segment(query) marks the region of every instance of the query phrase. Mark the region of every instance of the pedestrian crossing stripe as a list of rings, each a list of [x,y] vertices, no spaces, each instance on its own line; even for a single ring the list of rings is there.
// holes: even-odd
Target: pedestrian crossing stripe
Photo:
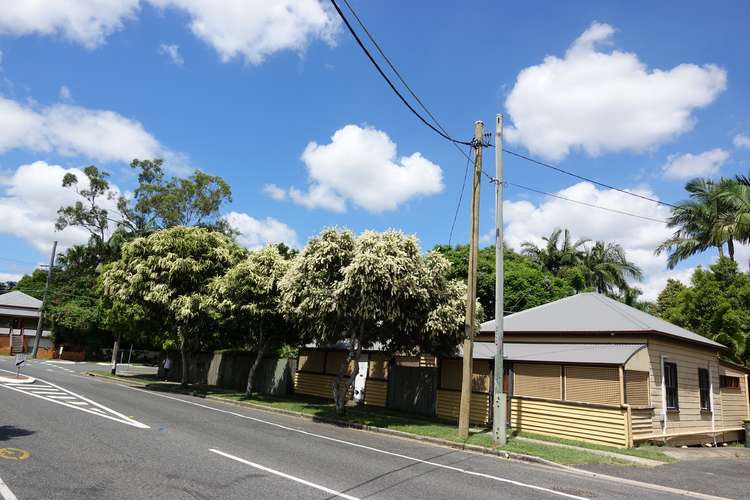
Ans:
[[[67,407],[128,425],[134,427],[142,429],[149,429],[150,427],[127,416],[81,395],[50,382],[37,378],[36,380],[47,385],[35,387],[31,384],[20,384],[6,383],[0,384],[1,387]],[[0,369],[2,371],[13,373],[6,370]],[[44,389],[40,391],[34,389]]]

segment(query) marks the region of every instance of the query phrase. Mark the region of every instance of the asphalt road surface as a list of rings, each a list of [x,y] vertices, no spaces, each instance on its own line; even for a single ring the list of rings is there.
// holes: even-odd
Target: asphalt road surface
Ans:
[[[603,478],[594,478],[576,472],[474,454],[360,431],[351,430],[193,397],[152,392],[81,375],[77,366],[32,362],[23,371],[39,380],[28,386],[0,383],[0,496],[3,500],[99,498],[114,499],[158,498],[162,499],[303,498],[403,498],[432,500],[466,498],[611,498],[650,499],[677,498],[677,494]],[[0,370],[12,370],[12,358],[0,358]]]

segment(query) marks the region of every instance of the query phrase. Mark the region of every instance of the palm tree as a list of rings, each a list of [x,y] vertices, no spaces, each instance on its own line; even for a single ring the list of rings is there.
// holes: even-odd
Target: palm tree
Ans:
[[[557,228],[547,237],[542,237],[546,243],[542,248],[529,241],[522,243],[521,248],[523,254],[528,256],[543,268],[549,271],[556,276],[560,274],[564,269],[577,266],[581,261],[585,252],[584,245],[590,241],[587,239],[579,239],[573,242],[570,233],[568,229],[562,230]]]
[[[723,180],[717,183],[708,179],[695,179],[688,182],[685,188],[690,195],[690,199],[679,204],[672,210],[672,216],[668,219],[667,226],[676,229],[672,236],[663,242],[656,248],[655,253],[659,255],[664,252],[669,252],[667,264],[670,269],[674,268],[678,262],[714,247],[718,249],[720,256],[724,255],[723,245],[727,244],[730,258],[734,261],[734,242],[736,229],[730,224],[725,223],[728,219],[729,202],[726,201],[726,195],[721,194],[728,189],[727,181]]]
[[[587,287],[594,289],[600,293],[615,296],[620,292],[627,295],[630,288],[629,280],[641,281],[642,277],[642,270],[635,264],[627,260],[626,254],[622,246],[616,243],[598,241],[586,251],[580,266],[585,278]]]
[[[750,177],[738,175],[735,179],[721,179],[716,197],[724,208],[719,217],[717,228],[720,234],[727,235],[728,250],[730,258],[734,261],[734,241],[746,243],[750,240]]]

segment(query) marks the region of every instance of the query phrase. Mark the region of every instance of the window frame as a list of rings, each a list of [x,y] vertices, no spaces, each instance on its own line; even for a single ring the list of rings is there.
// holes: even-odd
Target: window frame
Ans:
[[[664,373],[662,375],[665,391],[665,399],[667,410],[674,411],[679,411],[679,400],[678,381],[677,364],[672,362],[665,362],[663,364],[663,369]],[[671,398],[674,401],[670,401]],[[671,384],[667,382],[672,382]]]
[[[723,374],[725,375],[720,375],[720,389],[740,389],[740,377],[735,375]],[[730,379],[733,382],[729,383]]]
[[[698,368],[699,401],[700,405],[700,410],[704,412],[708,412],[712,411],[711,388],[710,371],[706,368]]]

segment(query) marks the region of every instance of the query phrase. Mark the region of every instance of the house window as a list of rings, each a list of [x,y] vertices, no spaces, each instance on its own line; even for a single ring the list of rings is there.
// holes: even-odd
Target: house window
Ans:
[[[677,371],[676,363],[664,363],[664,382],[666,393],[667,408],[671,410],[679,410],[678,392]]]
[[[704,411],[711,411],[710,390],[710,380],[709,373],[708,369],[704,368],[699,368],[698,371],[699,384],[700,396],[700,409]]]
[[[740,385],[740,381],[739,377],[734,376],[720,375],[720,388],[724,388],[739,389]]]

